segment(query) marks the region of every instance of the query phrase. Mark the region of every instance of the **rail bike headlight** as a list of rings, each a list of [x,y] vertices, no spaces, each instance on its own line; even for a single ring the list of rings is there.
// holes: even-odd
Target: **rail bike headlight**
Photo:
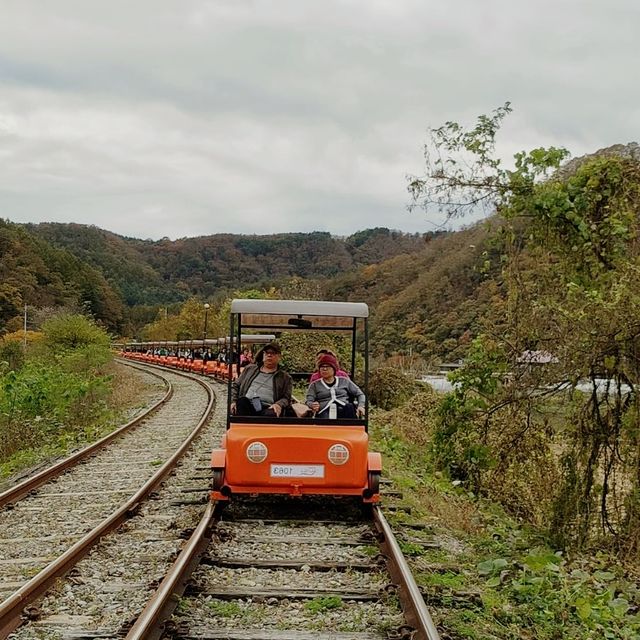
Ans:
[[[331,463],[335,465],[342,465],[346,463],[349,459],[349,450],[345,445],[341,444],[334,444],[329,448],[328,453],[328,458]]]
[[[248,460],[254,463],[261,463],[267,458],[268,452],[266,445],[261,442],[257,441],[250,444],[247,448],[246,453]]]

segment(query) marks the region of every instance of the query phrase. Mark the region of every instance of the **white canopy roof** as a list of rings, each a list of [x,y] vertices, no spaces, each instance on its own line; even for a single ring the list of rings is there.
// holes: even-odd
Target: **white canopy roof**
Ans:
[[[245,314],[265,314],[278,315],[301,316],[348,317],[355,318],[367,318],[369,314],[368,306],[364,303],[337,302],[329,301],[243,299],[233,299],[231,306],[231,312]]]

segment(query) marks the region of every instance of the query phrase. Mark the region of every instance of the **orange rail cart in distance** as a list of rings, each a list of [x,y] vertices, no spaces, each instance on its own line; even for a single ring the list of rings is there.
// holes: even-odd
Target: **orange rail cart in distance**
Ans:
[[[365,404],[363,417],[320,419],[313,417],[296,417],[294,412],[286,412],[281,417],[239,416],[230,414],[232,373],[228,371],[227,429],[220,448],[213,450],[211,460],[213,479],[212,500],[228,500],[239,494],[264,494],[349,496],[360,497],[365,503],[379,502],[379,482],[381,471],[381,455],[369,450],[368,421],[368,399]],[[282,343],[285,362],[287,354],[287,337],[299,332],[313,333],[313,346],[308,361],[313,364],[315,352],[336,340],[340,340],[345,352],[347,343],[351,343],[350,362],[339,363],[367,396],[368,378],[368,306],[363,303],[316,301],[234,299],[231,306],[231,352],[246,339],[242,331],[272,331]],[[306,389],[312,364],[306,371],[288,371]]]

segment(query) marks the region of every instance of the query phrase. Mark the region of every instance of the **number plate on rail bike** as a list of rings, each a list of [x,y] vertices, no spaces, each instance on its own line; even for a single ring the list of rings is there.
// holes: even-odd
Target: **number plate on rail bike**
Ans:
[[[290,464],[283,463],[279,464],[271,464],[270,469],[270,476],[274,478],[324,478],[324,465],[318,464],[311,464],[307,465],[301,464]]]

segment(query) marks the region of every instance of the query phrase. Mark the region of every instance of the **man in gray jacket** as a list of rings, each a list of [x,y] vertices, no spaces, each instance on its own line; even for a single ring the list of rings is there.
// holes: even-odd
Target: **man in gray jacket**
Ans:
[[[245,367],[239,377],[231,383],[231,415],[276,417],[280,417],[291,403],[292,388],[293,384],[291,376],[279,367],[281,352],[280,344],[271,341],[256,355],[256,362]]]

